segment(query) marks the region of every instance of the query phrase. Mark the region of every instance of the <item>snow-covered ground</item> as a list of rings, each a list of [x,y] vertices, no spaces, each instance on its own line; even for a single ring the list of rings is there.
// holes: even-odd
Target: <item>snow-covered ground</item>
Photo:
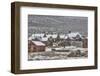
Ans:
[[[67,46],[65,47],[60,47],[54,48],[46,47],[46,51],[44,52],[39,52],[29,53],[28,60],[54,60],[63,59],[67,59],[80,58],[84,58],[88,57],[88,52],[87,48],[78,48],[74,46]]]
[[[76,50],[87,51],[87,48],[83,48],[74,46],[67,46],[63,47],[58,47],[54,48],[50,47],[46,47],[46,51],[53,51],[53,49],[57,50],[59,53],[60,50],[68,50],[75,51]],[[68,51],[66,51],[66,52],[67,52]]]

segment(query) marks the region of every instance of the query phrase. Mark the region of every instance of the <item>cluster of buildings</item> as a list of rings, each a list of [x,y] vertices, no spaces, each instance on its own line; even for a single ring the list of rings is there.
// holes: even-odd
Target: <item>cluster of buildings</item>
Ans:
[[[61,34],[53,33],[55,34],[51,33],[53,34],[44,33],[40,33],[32,34],[33,35],[29,37],[28,40],[28,48],[29,52],[39,52],[37,51],[41,52],[39,51],[45,51],[46,46],[47,47],[51,47],[54,48],[59,47],[74,46],[85,48],[87,48],[88,44],[87,45],[88,41],[88,38],[84,36],[83,36],[78,32],[70,32],[67,34]]]

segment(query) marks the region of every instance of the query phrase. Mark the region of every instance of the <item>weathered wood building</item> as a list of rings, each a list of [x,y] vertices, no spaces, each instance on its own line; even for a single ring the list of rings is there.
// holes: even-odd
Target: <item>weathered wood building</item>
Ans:
[[[87,39],[83,39],[82,43],[83,41],[83,48],[88,48],[88,39],[86,38]]]
[[[40,52],[45,51],[45,46],[46,48],[45,44],[39,41],[36,41],[28,40],[28,52]]]

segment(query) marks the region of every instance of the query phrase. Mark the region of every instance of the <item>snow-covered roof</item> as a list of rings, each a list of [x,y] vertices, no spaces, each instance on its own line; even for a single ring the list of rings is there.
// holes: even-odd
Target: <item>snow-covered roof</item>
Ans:
[[[60,38],[64,39],[66,37],[63,33],[62,35],[61,33]]]
[[[67,39],[69,37],[67,36],[66,35],[64,39]]]
[[[32,36],[31,35],[28,39],[28,40],[32,40]]]
[[[32,41],[35,45],[40,46],[45,46],[45,44],[39,41]]]
[[[37,34],[39,33],[35,34],[32,34],[31,38],[30,36],[29,39],[30,40],[37,38],[41,41],[47,41],[48,39],[48,38],[52,37],[53,38],[57,38],[57,34],[47,34],[45,38],[43,33]],[[82,38],[82,35],[78,32],[72,32],[68,34],[60,34],[60,38],[65,39],[69,38],[72,39],[78,35],[79,35],[80,38]]]
[[[48,41],[48,38],[47,37],[43,37],[42,36],[41,41]]]
[[[39,34],[38,33],[36,34],[32,34],[32,37],[43,37],[45,35],[43,33]]]
[[[76,37],[78,34],[81,38],[82,37],[80,33],[78,32],[73,32],[66,35],[70,38]]]
[[[57,34],[53,34],[52,37],[52,38],[56,38],[57,36]]]

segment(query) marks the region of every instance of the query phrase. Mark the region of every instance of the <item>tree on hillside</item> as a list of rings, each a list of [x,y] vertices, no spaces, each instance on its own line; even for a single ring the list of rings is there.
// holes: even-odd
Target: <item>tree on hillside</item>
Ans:
[[[53,46],[53,41],[54,41],[51,35],[48,39],[48,46]]]

